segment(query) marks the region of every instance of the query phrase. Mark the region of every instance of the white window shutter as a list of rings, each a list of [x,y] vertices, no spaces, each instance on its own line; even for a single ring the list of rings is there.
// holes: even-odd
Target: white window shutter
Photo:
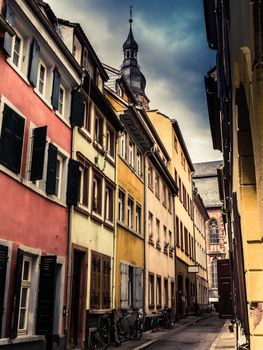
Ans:
[[[128,304],[128,282],[129,266],[125,264],[121,263],[120,266],[121,273],[120,274],[120,279],[121,283],[120,284],[121,296],[120,303],[121,309],[128,309],[129,305]]]
[[[133,273],[133,284],[134,282],[133,291],[133,308],[138,309],[144,308],[143,307],[143,294],[144,290],[143,285],[144,285],[143,280],[143,269],[141,268],[134,268]]]

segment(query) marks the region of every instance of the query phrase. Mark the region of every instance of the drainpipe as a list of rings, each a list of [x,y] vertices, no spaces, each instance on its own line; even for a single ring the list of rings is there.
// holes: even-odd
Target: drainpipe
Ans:
[[[69,339],[69,311],[70,305],[71,287],[71,283],[72,261],[72,241],[71,237],[72,229],[72,222],[73,206],[71,205],[72,206],[68,206],[68,231],[67,252],[68,263],[67,268],[67,280],[66,301],[66,311],[65,309],[66,314],[65,325],[64,329],[66,337],[66,344],[68,343]],[[73,148],[74,142],[74,126],[72,126],[71,129],[71,141],[70,154],[70,158],[72,158],[74,152]]]
[[[179,317],[177,307],[177,297],[176,299],[177,291],[177,257],[176,250],[177,244],[176,229],[177,229],[176,225],[176,221],[175,204],[175,200],[176,194],[173,198],[173,218],[174,236],[174,269],[175,267],[174,275],[175,279],[174,286],[174,293],[175,311],[174,309],[175,315],[175,320],[179,319]]]
[[[147,245],[146,238],[146,226],[147,219],[146,221],[147,215],[147,208],[146,204],[147,198],[147,189],[146,180],[147,176],[146,171],[146,162],[147,156],[154,153],[154,147],[153,147],[149,150],[151,151],[146,151],[144,154],[144,262],[143,277],[144,281],[143,286],[143,296],[144,294],[143,303],[143,312],[145,312],[146,308],[146,281],[147,277],[146,270],[146,243]]]

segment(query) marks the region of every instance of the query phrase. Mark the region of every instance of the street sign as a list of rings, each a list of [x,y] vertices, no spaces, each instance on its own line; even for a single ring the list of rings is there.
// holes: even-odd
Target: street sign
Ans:
[[[192,265],[188,266],[188,272],[191,273],[199,273],[199,265]]]

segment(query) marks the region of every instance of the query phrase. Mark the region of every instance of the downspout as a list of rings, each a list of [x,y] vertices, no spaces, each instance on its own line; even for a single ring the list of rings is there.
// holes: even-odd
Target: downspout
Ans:
[[[193,180],[192,182],[192,206],[191,210],[192,212],[193,230],[194,248],[193,255],[195,256],[193,256],[195,264],[196,265],[197,265],[196,256],[196,245],[195,228],[195,219],[194,206],[195,208],[194,202],[195,190],[193,187]],[[195,273],[195,312],[197,316],[198,306],[198,305],[197,292],[198,292],[197,287],[197,273]]]
[[[64,327],[66,338],[66,344],[68,343],[69,339],[68,337],[69,333],[69,314],[71,290],[71,283],[72,261],[72,241],[71,237],[72,229],[72,224],[73,206],[71,205],[69,206],[68,207],[68,230],[67,251],[67,256],[68,260],[67,271],[67,280],[66,301],[66,308],[65,313],[66,311],[65,327]],[[74,151],[73,147],[74,143],[74,126],[72,126],[71,129],[71,139],[70,154],[70,158],[74,157],[73,156]]]
[[[146,225],[147,219],[146,221],[147,213],[146,206],[147,196],[147,192],[146,177],[147,179],[146,170],[146,162],[147,156],[154,153],[154,147],[150,147],[152,148],[150,150],[145,152],[144,155],[144,262],[143,277],[144,281],[143,286],[143,296],[144,294],[143,303],[143,312],[145,312],[146,308],[146,281],[147,277],[146,270],[146,243],[147,245],[146,238],[146,229],[147,223]]]

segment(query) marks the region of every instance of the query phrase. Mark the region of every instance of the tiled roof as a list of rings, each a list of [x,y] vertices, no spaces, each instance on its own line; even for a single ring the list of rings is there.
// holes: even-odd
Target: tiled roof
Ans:
[[[221,207],[222,203],[220,199],[219,192],[217,172],[217,169],[222,165],[222,161],[212,161],[214,162],[194,163],[195,172],[193,176],[194,181],[197,188],[198,188],[198,192],[201,196],[203,200],[204,204],[206,208],[213,207]]]

